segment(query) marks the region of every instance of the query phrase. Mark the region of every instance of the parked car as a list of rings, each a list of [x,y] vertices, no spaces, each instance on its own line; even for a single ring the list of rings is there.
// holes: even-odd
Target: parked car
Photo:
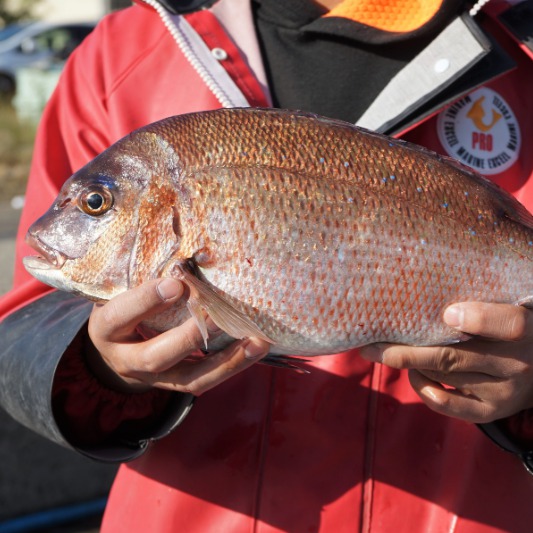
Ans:
[[[0,96],[9,97],[13,96],[16,90],[16,71],[22,68],[33,67],[46,69],[54,64],[63,62],[70,54],[94,28],[94,23],[63,23],[34,22],[30,23],[9,25],[0,31]]]

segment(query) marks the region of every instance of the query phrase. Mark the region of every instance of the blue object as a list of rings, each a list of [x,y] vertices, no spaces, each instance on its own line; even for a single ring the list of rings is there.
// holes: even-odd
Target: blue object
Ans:
[[[0,533],[23,533],[61,525],[83,519],[103,512],[107,502],[107,497],[95,500],[51,509],[35,513],[21,517],[5,521],[0,523]]]

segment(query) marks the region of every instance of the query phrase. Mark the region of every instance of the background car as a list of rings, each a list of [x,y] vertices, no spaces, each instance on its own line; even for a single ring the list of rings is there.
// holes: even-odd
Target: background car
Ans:
[[[16,90],[16,74],[18,69],[32,67],[47,69],[55,62],[62,63],[70,54],[94,28],[94,23],[62,23],[35,22],[9,25],[0,31],[0,97],[9,98],[13,96]]]

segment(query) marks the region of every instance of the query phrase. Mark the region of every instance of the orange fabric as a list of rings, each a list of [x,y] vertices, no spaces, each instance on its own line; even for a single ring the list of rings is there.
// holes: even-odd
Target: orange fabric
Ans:
[[[327,17],[342,17],[382,30],[392,32],[409,32],[418,29],[430,20],[438,12],[443,0],[345,0],[325,15]]]

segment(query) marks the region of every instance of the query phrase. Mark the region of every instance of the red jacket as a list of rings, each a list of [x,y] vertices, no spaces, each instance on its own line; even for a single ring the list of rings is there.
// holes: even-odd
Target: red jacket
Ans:
[[[141,457],[121,467],[110,496],[102,532],[308,531],[423,532],[530,532],[533,526],[533,480],[516,457],[499,449],[476,426],[436,414],[424,406],[410,387],[406,373],[363,361],[355,352],[314,358],[309,376],[257,365],[202,396],[180,426],[165,438],[152,443]],[[193,67],[153,9],[137,6],[107,17],[71,58],[56,92],[45,113],[38,138],[17,247],[17,261],[14,290],[0,300],[0,316],[9,314],[47,291],[24,271],[19,260],[30,251],[21,239],[30,224],[48,208],[66,177],[131,130],[169,115],[220,107],[226,83],[215,98],[209,83]],[[501,185],[511,191],[533,212],[533,152],[524,147],[533,134],[533,70],[529,54],[494,19],[486,22],[492,34],[516,61],[516,68],[482,85],[484,89],[465,101],[469,109],[484,95],[485,111],[470,119],[460,107],[446,117],[444,109],[423,117],[403,137],[446,154],[445,145],[459,144]],[[220,63],[251,106],[267,106],[269,100],[233,42],[209,10],[186,16],[191,27],[209,48],[222,50]],[[90,406],[106,395],[120,412],[122,398],[91,383]],[[497,137],[492,109],[502,115]],[[243,14],[242,33],[251,30],[251,21]],[[241,103],[238,91],[227,101]],[[511,133],[518,126],[520,138],[510,138]],[[244,1],[240,9],[246,14],[250,7]]]

